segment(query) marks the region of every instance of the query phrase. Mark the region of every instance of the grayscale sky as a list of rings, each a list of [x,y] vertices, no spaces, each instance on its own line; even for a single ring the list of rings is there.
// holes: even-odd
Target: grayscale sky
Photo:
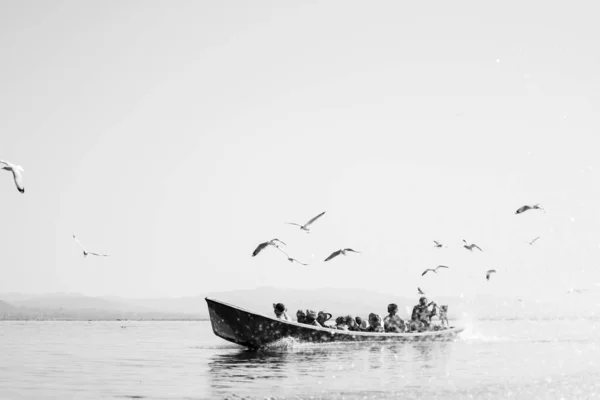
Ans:
[[[417,285],[433,294],[487,293],[552,298],[573,287],[591,287],[600,280],[599,150],[600,106],[600,30],[594,3],[490,2],[211,1],[1,1],[0,6],[0,157],[23,166],[26,194],[17,193],[9,172],[0,171],[0,292],[44,293],[61,291],[133,297],[182,296],[268,285],[292,288],[357,287],[415,296]],[[290,253],[310,266],[292,265],[273,248],[252,259],[251,254],[258,243],[276,237],[286,242]],[[308,235],[284,221],[304,222],[323,210],[327,212]],[[111,258],[84,258],[72,236],[74,232],[89,250],[111,253]],[[323,263],[324,258],[342,246],[363,252]],[[547,210],[514,215],[518,206],[540,202]],[[461,247],[463,238],[478,244],[485,251],[471,253]],[[440,263],[452,268],[421,277],[421,271]],[[484,277],[489,267],[499,271],[488,283]],[[432,240],[443,241],[449,248],[433,249]],[[532,247],[526,242],[542,236]]]

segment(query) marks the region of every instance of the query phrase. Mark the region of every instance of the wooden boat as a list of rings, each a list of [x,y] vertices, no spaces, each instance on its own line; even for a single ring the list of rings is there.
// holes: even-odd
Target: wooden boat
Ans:
[[[259,314],[210,298],[206,298],[213,330],[215,335],[229,341],[252,349],[256,349],[285,338],[292,338],[302,342],[324,343],[331,342],[386,341],[400,342],[405,341],[445,341],[454,339],[464,328],[460,327],[450,327],[442,330],[434,331],[403,333],[386,333],[346,331],[291,322]]]

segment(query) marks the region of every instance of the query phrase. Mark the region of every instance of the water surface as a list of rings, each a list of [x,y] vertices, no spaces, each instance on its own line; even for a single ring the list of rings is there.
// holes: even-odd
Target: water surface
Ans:
[[[466,322],[467,329],[454,342],[412,343],[353,343],[316,345],[285,341],[267,350],[250,352],[214,336],[209,322],[136,322],[132,321],[98,322],[0,322],[0,399],[124,399],[128,398],[155,399],[263,398],[267,397],[355,399],[401,398],[463,399],[467,398],[566,399],[600,398],[600,372],[597,342],[600,322],[593,319],[546,321],[482,321]]]

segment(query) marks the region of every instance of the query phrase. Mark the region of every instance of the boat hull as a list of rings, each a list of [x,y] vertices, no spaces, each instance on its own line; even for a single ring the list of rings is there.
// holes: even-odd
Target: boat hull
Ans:
[[[232,305],[212,299],[206,297],[212,327],[215,335],[229,341],[249,348],[256,349],[285,338],[292,338],[301,342],[325,343],[332,342],[354,342],[363,341],[367,342],[384,341],[402,342],[407,341],[445,341],[452,340],[464,329],[460,327],[451,327],[443,330],[422,332],[404,333],[385,333],[346,331],[314,326],[281,320],[276,318],[254,313]]]

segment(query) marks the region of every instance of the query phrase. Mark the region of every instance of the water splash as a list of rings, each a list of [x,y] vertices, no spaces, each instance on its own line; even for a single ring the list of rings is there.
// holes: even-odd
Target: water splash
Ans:
[[[288,337],[287,337],[268,344],[264,346],[263,350],[268,350],[291,349],[298,346],[301,342],[294,338]]]
[[[515,340],[513,338],[500,336],[490,335],[483,333],[478,329],[476,321],[467,316],[464,312],[465,317],[461,319],[461,323],[464,327],[464,330],[458,335],[459,339],[468,342],[503,342]]]

